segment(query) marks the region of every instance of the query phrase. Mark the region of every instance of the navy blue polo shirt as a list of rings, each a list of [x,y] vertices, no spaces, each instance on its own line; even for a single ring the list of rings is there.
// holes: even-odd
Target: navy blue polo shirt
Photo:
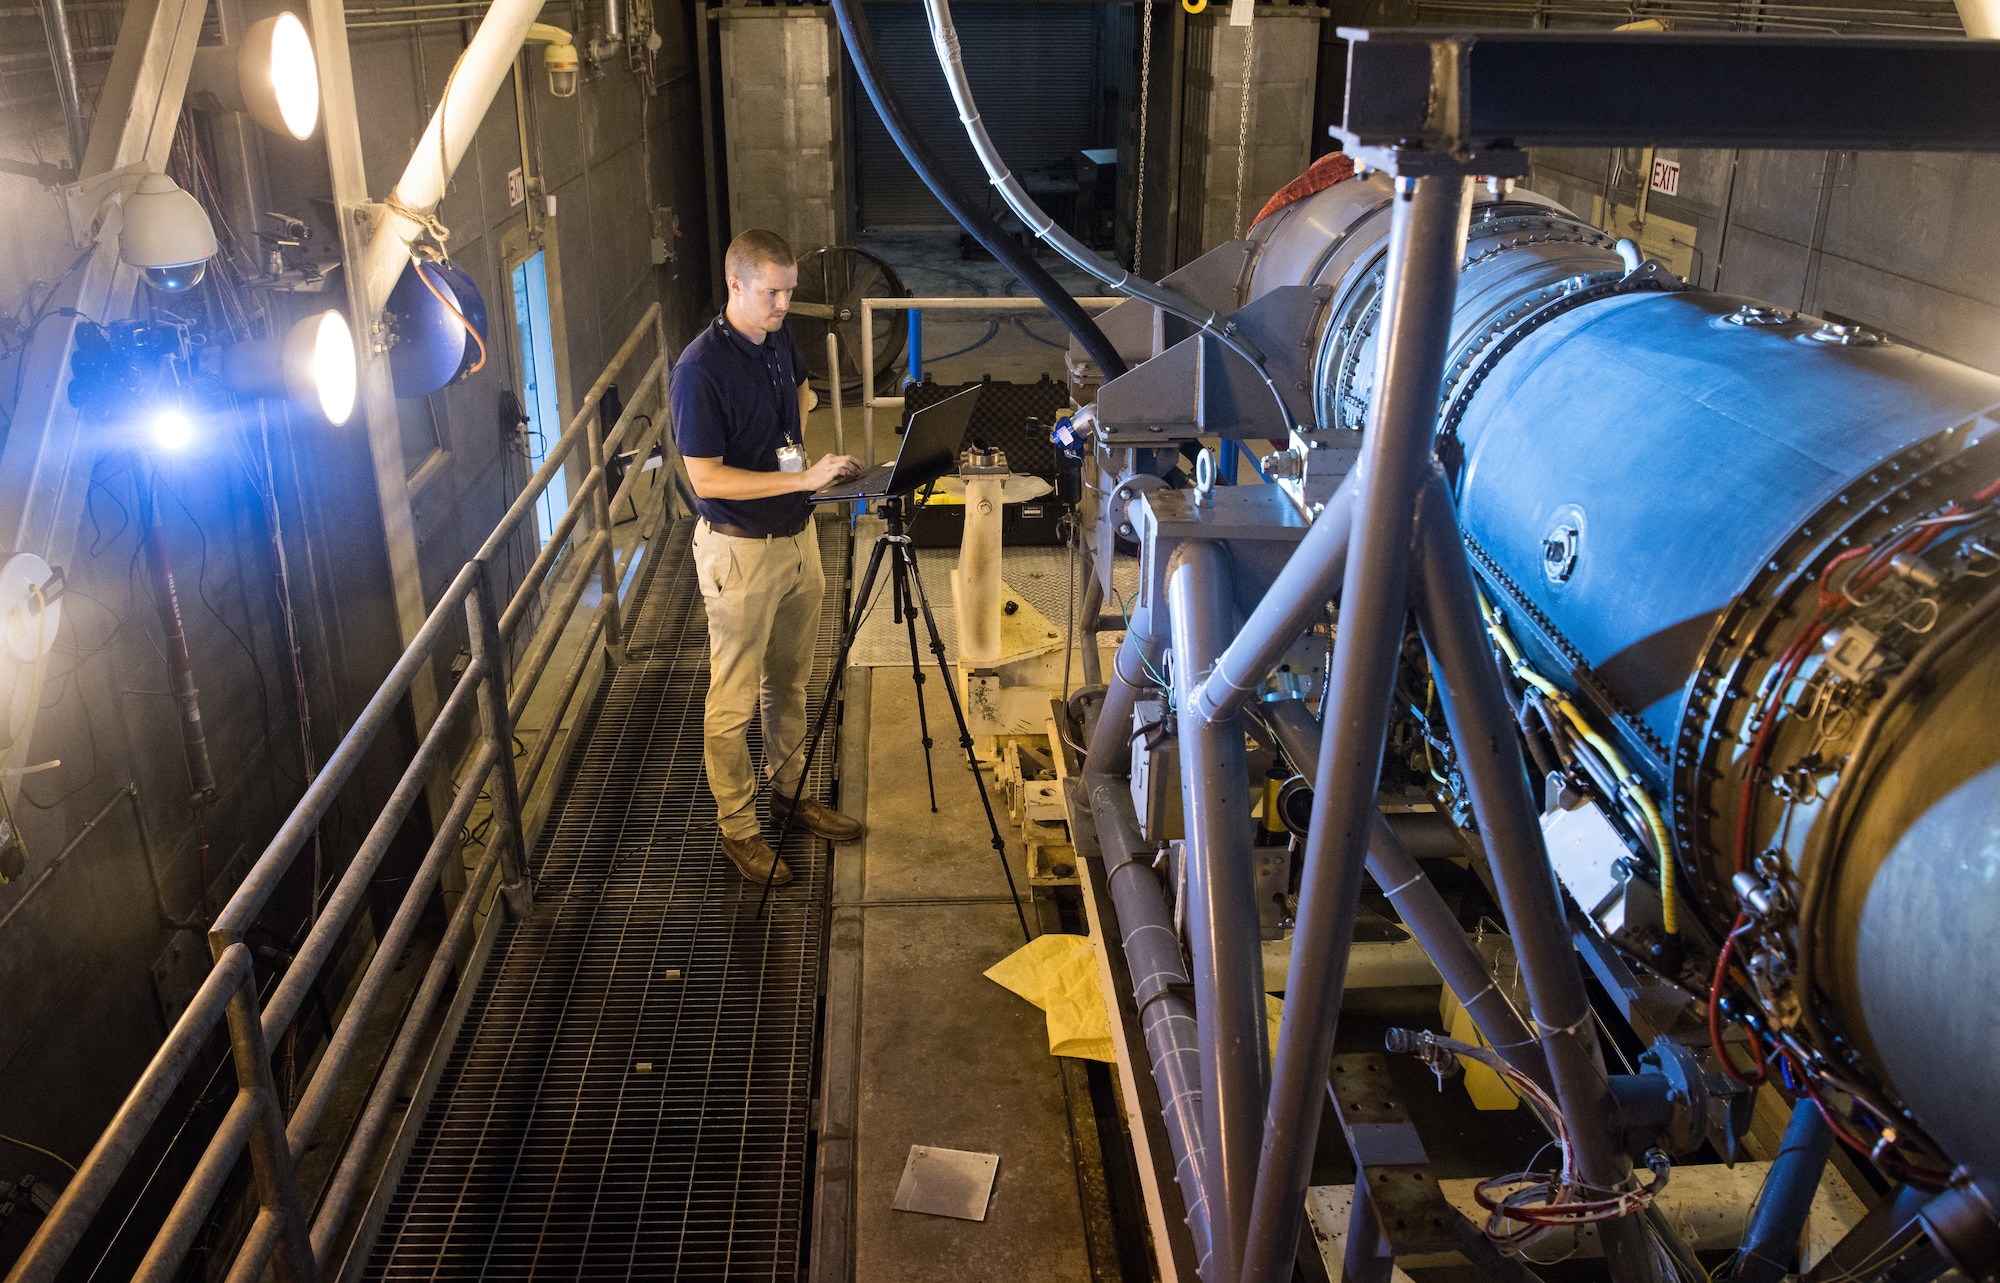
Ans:
[[[675,364],[671,384],[671,416],[678,447],[683,457],[718,458],[728,467],[757,472],[779,472],[777,452],[782,445],[803,443],[797,389],[808,377],[804,362],[785,328],[768,333],[762,343],[753,343],[719,314],[683,351]],[[758,534],[790,533],[804,524],[811,508],[806,493],[799,492],[749,500],[726,500],[697,496],[696,510],[713,524],[726,524]]]

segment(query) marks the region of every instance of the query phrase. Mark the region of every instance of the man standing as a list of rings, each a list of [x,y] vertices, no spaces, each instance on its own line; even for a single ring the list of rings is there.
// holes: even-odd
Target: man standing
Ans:
[[[859,470],[854,458],[830,454],[808,467],[802,440],[807,368],[783,325],[798,278],[796,262],[785,240],[771,231],[749,230],[733,239],[725,257],[728,305],[684,350],[672,371],[671,410],[676,439],[697,496],[693,556],[707,611],[712,677],[704,717],[706,774],[717,805],[724,852],[748,880],[787,883],[793,874],[762,837],[755,807],[758,783],[745,737],[753,712],[761,710],[766,773],[773,784],[772,814],[782,824],[804,768],[808,685],[825,583],[807,495]],[[862,824],[802,795],[794,825],[837,843],[860,837]]]

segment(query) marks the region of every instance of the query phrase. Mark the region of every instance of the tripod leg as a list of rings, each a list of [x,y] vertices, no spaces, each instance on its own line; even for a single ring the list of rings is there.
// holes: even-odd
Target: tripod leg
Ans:
[[[921,741],[923,745],[931,812],[938,812],[932,754],[933,741],[928,728],[924,686],[925,682],[916,632],[916,613],[911,602],[908,578],[901,556],[891,562],[893,589],[897,605],[907,629],[909,652],[915,691]]]
[[[930,642],[930,646],[953,712],[968,767],[973,777],[989,829],[991,844],[1002,868],[1025,940],[1033,938],[1010,866],[1007,861],[1005,841],[1000,832],[974,749],[974,742],[946,658],[944,644],[918,573],[913,554],[907,544],[901,544],[897,551],[904,564],[910,586],[914,591],[917,606],[923,616]]]
[[[815,716],[805,744],[805,756],[798,783],[793,792],[790,806],[772,848],[774,859],[761,889],[755,916],[760,919],[768,899],[783,843],[790,833],[831,709],[838,698],[848,660],[858,629],[865,615],[888,543],[879,539],[874,546],[845,627],[826,693]]]

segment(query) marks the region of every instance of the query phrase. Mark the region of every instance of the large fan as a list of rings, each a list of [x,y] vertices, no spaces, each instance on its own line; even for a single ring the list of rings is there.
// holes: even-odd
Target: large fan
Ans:
[[[801,347],[813,386],[823,393],[831,387],[825,336],[831,331],[838,336],[841,389],[844,397],[858,397],[862,388],[861,359],[861,300],[903,297],[908,293],[892,267],[880,257],[852,246],[832,245],[812,251],[799,261],[799,282],[790,313],[794,341]],[[873,347],[876,394],[884,394],[895,386],[895,365],[905,347],[907,318],[900,310],[877,310],[873,315],[872,333],[865,338]]]

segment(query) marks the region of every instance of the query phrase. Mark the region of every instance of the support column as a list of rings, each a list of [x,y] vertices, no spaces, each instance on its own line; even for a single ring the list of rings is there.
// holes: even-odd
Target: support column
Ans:
[[[1168,570],[1166,592],[1171,625],[1185,823],[1188,903],[1184,917],[1192,956],[1201,1049],[1204,1133],[1208,1155],[1208,1184],[1216,1254],[1205,1283],[1231,1283],[1237,1276],[1249,1225],[1269,1071],[1259,920],[1255,890],[1248,770],[1240,716],[1205,722],[1196,713],[1192,695],[1233,632],[1234,608],[1227,557],[1219,545],[1196,540],[1176,548]]]
[[[1580,1180],[1604,1192],[1627,1187],[1631,1166],[1612,1135],[1612,1100],[1592,1021],[1588,998],[1527,782],[1518,736],[1488,649],[1475,591],[1443,474],[1433,471],[1420,518],[1421,571],[1416,605],[1454,747],[1471,792],[1474,814],[1488,851],[1491,871],[1514,943],[1559,1104],[1571,1136]],[[1621,1283],[1655,1278],[1651,1248],[1636,1217],[1606,1221],[1599,1226],[1611,1277]]]
[[[1280,1283],[1292,1268],[1319,1121],[1375,797],[1406,612],[1405,592],[1415,500],[1427,468],[1465,229],[1468,187],[1463,177],[1398,178],[1387,255],[1377,386],[1362,457],[1335,644],[1285,1007],[1242,1278],[1248,1283]]]

